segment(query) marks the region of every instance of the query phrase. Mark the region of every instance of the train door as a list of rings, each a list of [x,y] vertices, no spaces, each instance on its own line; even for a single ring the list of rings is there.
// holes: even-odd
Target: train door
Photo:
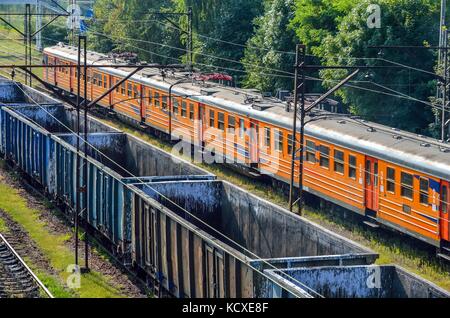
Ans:
[[[205,107],[203,104],[199,104],[198,109],[198,118],[197,122],[198,132],[198,136],[199,140],[198,141],[198,145],[202,146],[203,145],[204,137],[206,129],[207,122],[206,115]]]
[[[378,195],[379,193],[379,188],[378,165],[378,160],[370,157],[366,157],[365,168],[365,187],[366,207],[371,210],[378,211],[379,201]]]
[[[54,70],[54,85],[57,86],[58,86],[58,74],[60,70],[60,68],[58,67],[53,68]],[[60,62],[58,58],[55,58],[54,61],[55,65],[59,65]]]
[[[72,92],[76,92],[77,88],[77,85],[74,83],[78,82],[74,79],[74,71],[75,71],[73,67],[69,67],[68,69],[69,79],[69,91]],[[70,63],[64,63],[67,65],[73,65]],[[67,69],[66,67],[65,69]]]
[[[140,106],[141,114],[141,120],[144,124],[147,108],[146,101],[145,96],[146,98],[146,90],[144,85],[140,85],[138,86],[139,88],[139,99],[138,99]],[[112,94],[110,94],[110,106],[113,102]],[[110,88],[113,84],[113,81],[111,81],[111,83]],[[110,75],[110,80],[112,79]]]
[[[443,240],[450,241],[450,234],[449,201],[449,182],[445,181],[441,181],[441,193],[440,198],[441,202],[440,215],[440,229],[441,237]]]
[[[250,120],[249,144],[250,164],[253,165],[257,165],[259,162],[259,149],[258,145],[259,139],[259,123],[253,120]]]

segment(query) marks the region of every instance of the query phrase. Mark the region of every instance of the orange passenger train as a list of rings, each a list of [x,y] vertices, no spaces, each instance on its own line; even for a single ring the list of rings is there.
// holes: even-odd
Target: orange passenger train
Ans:
[[[304,189],[310,193],[360,214],[368,219],[426,242],[438,248],[441,256],[450,251],[450,228],[449,217],[450,145],[437,140],[366,121],[350,116],[338,115],[319,109],[311,114],[305,127],[304,176]],[[254,90],[236,88],[208,81],[180,81],[187,75],[182,72],[162,73],[158,70],[143,70],[134,75],[97,104],[136,124],[151,127],[157,131],[175,136],[188,135],[190,143],[214,149],[214,153],[222,153],[226,160],[231,159],[247,171],[267,175],[282,183],[289,183],[291,173],[293,112],[289,103],[260,93]],[[128,74],[130,70],[104,67],[88,69],[88,100],[93,100]],[[76,68],[47,68],[44,74],[45,81],[60,90],[75,93],[77,79]],[[61,44],[44,49],[44,62],[49,65],[76,64],[78,49]],[[111,64],[111,58],[104,54],[88,52],[88,64]],[[169,90],[172,86],[172,101],[169,101]],[[298,178],[298,159],[294,179]]]

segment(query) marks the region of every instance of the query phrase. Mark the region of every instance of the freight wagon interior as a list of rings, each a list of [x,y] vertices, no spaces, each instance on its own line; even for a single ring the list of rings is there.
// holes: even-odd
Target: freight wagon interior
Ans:
[[[279,270],[275,271],[271,269],[264,271],[276,281],[283,284],[287,281],[301,288],[300,282],[327,298],[433,298],[450,297],[450,293],[429,282],[394,265],[383,265],[379,266],[369,265],[360,265],[356,266],[336,266],[302,267]]]
[[[5,79],[0,76],[0,103],[19,105],[36,105],[36,103],[43,105],[60,104],[62,103],[46,95],[38,92],[32,88],[25,86],[20,83],[15,82]]]
[[[177,159],[171,155],[133,137],[123,133],[94,133],[88,135],[88,155],[114,171],[124,178],[155,176],[169,176],[210,175],[205,171],[188,164],[184,161]],[[57,135],[64,141],[72,146],[76,146],[76,138],[72,135]],[[84,149],[84,143],[81,141],[81,149]]]
[[[14,111],[22,115],[29,120],[35,123],[47,131],[53,134],[59,134],[63,133],[68,134],[77,132],[77,113],[73,108],[62,105],[55,105],[53,106],[32,106],[15,108]],[[87,124],[88,126],[88,133],[103,132],[116,132],[116,130],[95,120],[88,118]],[[84,130],[84,124],[83,113],[81,113],[80,128],[82,133]]]
[[[357,261],[366,264],[373,263],[378,256],[369,250],[354,243],[300,217],[294,215],[268,202],[254,196],[227,182],[221,181],[184,181],[182,182],[158,182],[145,185],[136,185],[146,194],[162,203],[166,207],[215,237],[251,258],[271,258],[308,257],[322,255],[337,255],[350,254],[363,256]],[[247,252],[233,242],[237,243],[252,253]],[[201,219],[204,223],[200,222],[195,218]],[[217,233],[223,233],[226,237]],[[195,216],[189,215],[186,211]]]

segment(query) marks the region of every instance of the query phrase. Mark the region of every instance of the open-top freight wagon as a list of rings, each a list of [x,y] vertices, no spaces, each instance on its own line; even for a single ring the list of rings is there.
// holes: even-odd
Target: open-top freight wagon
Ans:
[[[414,275],[403,275],[406,279],[397,280],[395,289],[388,283],[393,271],[383,266],[371,265],[378,256],[368,249],[255,196],[227,182],[216,180],[215,176],[189,163],[89,117],[88,153],[80,155],[88,161],[88,185],[80,200],[88,200],[87,221],[92,232],[102,237],[118,254],[126,265],[149,277],[160,293],[180,297],[319,297],[323,296],[372,297],[449,297],[447,292]],[[68,212],[75,210],[75,158],[74,111],[47,96],[27,87],[8,81],[0,81],[0,112],[1,128],[0,149],[6,159],[16,164],[51,197],[64,204]],[[325,286],[341,283],[343,278],[353,278],[347,281],[347,293],[336,294]],[[373,268],[378,268],[380,275],[374,286],[364,285]],[[359,285],[378,289],[371,293],[354,293]],[[301,274],[309,270],[319,274],[312,276]],[[330,271],[344,273],[333,277]],[[396,273],[405,272],[395,266]],[[420,290],[408,286],[421,286]],[[367,275],[360,274],[365,268]]]

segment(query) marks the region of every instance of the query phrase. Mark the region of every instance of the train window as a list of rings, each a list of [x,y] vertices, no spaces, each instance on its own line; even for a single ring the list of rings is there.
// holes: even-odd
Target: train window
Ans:
[[[138,98],[139,96],[139,91],[137,85],[133,85],[133,96],[134,98]]]
[[[411,199],[413,198],[413,177],[412,175],[408,173],[402,172],[401,175],[401,195],[404,197]]]
[[[167,110],[168,97],[166,95],[162,95],[162,108],[163,110]]]
[[[271,129],[267,127],[265,127],[264,130],[265,142],[265,146],[270,148],[271,146]]]
[[[187,117],[187,103],[184,101],[182,101],[181,106],[181,116],[185,118]]]
[[[125,96],[126,94],[126,84],[124,83],[122,83],[121,88],[121,94]]]
[[[117,86],[115,89],[116,93],[119,93],[120,86]],[[115,82],[117,84],[119,82],[118,78]]]
[[[306,160],[311,163],[315,163],[316,161],[316,154],[315,143],[312,141],[307,140],[306,143]]]
[[[378,162],[375,162],[374,165],[374,186],[378,186]]]
[[[287,139],[287,151],[289,155],[292,155],[293,145],[293,139],[292,134],[288,134]]]
[[[234,133],[235,127],[235,117],[233,116],[228,116],[228,129],[233,133]]]
[[[154,106],[158,108],[160,105],[160,96],[159,92],[156,92],[155,90],[154,95]]]
[[[224,113],[218,112],[218,127],[220,130],[224,130],[225,128],[225,120]]]
[[[215,114],[213,110],[210,110],[209,115],[209,126],[211,127],[215,127]]]
[[[190,104],[190,111],[189,116],[190,120],[194,120],[194,104],[190,103],[189,106]]]
[[[338,150],[334,150],[334,171],[339,173],[344,174],[344,152]]]
[[[329,147],[322,145],[321,144],[319,148],[320,154],[320,158],[319,163],[321,167],[329,168]]]
[[[241,139],[244,135],[245,131],[245,124],[244,119],[240,119],[239,122],[239,136]]]
[[[348,157],[349,163],[349,167],[348,174],[349,178],[356,180],[356,156],[352,155],[349,155]]]
[[[420,180],[420,203],[427,205],[429,204],[428,187],[429,189],[429,180],[421,177]]]
[[[283,132],[278,130],[276,131],[275,140],[275,150],[280,151],[284,150],[283,149]]]
[[[150,89],[148,89],[146,93],[144,93],[145,96],[144,97],[146,101],[147,101],[149,106],[151,105],[152,99],[152,93]]]
[[[177,98],[173,98],[172,100],[173,104],[173,112],[174,114],[178,114],[179,108],[179,103]]]
[[[99,87],[102,87],[103,85],[103,76],[101,74],[97,74],[97,83]]]
[[[107,77],[108,76],[104,75],[103,80],[103,87],[106,88],[107,88]]]
[[[388,192],[393,193],[395,193],[395,169],[388,167],[387,170],[386,187]]]
[[[97,85],[97,75],[95,72],[93,75],[93,84],[96,85]]]
[[[129,83],[127,85],[127,95],[130,97],[132,97],[132,85],[133,84]]]
[[[448,190],[446,185],[442,186],[441,206],[443,214],[448,212],[448,207],[447,203],[448,199]]]
[[[371,185],[371,162],[370,160],[366,160],[365,171],[365,175],[366,185],[369,186]]]

